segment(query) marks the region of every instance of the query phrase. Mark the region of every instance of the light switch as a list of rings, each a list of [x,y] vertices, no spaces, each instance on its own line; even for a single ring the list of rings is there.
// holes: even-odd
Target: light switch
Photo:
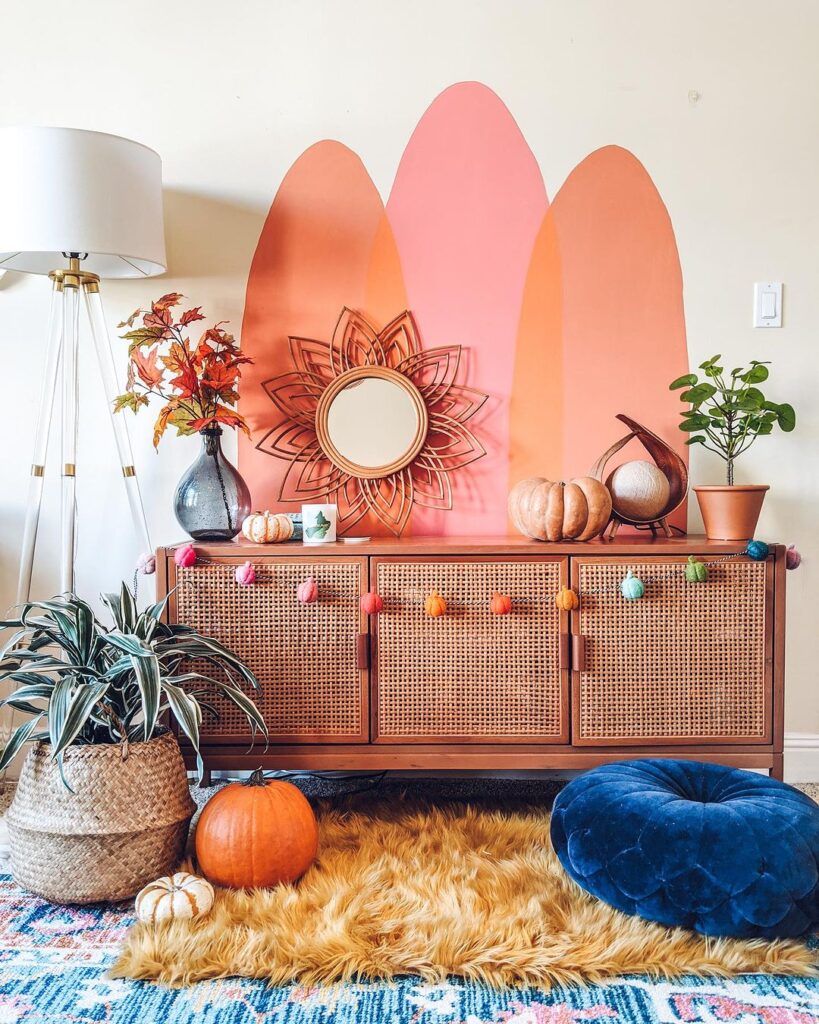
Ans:
[[[782,282],[757,282],[754,286],[754,307],[753,326],[763,328],[782,327]]]

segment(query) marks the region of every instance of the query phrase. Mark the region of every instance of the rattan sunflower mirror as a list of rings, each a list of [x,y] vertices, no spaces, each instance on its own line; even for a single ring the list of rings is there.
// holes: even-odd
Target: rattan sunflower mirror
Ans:
[[[411,312],[404,311],[379,331],[360,314],[344,308],[330,341],[289,337],[294,370],[264,382],[266,392],[285,417],[266,433],[256,448],[290,463],[278,495],[282,502],[327,501],[338,505],[340,529],[349,529],[370,512],[397,536],[404,530],[414,505],[447,510],[452,508],[451,474],[483,456],[485,449],[465,424],[481,407],[488,396],[458,383],[462,351],[459,344],[423,350]]]

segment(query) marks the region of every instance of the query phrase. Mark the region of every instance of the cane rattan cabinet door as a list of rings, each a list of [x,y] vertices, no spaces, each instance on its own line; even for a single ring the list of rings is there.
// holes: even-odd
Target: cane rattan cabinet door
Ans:
[[[772,657],[773,605],[773,560],[757,563],[742,557],[709,564],[707,582],[687,583],[682,559],[670,556],[661,558],[572,558],[572,582],[580,597],[580,609],[572,614],[572,633],[580,635],[572,650],[580,652],[572,673],[572,742],[577,746],[771,743],[773,686]],[[629,569],[645,583],[645,595],[636,601],[622,598],[618,585]],[[700,560],[712,561],[705,553]]]
[[[227,645],[252,669],[261,686],[260,694],[247,689],[262,712],[274,743],[329,743],[366,742],[369,738],[369,707],[366,669],[360,668],[358,635],[368,627],[359,607],[360,595],[367,590],[367,558],[300,557],[267,557],[253,559],[258,579],[253,586],[238,586],[233,575],[242,558],[222,558],[184,570],[171,564],[171,585],[176,584],[169,609],[173,620],[191,626]],[[204,744],[246,742],[250,732],[244,716],[225,700],[213,698],[221,719],[215,723],[206,716],[202,731]],[[296,586],[312,575],[318,586],[317,602],[303,605],[296,598]]]
[[[568,670],[561,667],[561,633],[567,640],[568,616],[555,608],[554,595],[567,580],[568,561],[565,557],[461,557],[420,558],[372,558],[371,576],[385,604],[374,629],[373,688],[373,739],[383,743],[562,743],[568,739]],[[423,600],[435,588],[447,602],[446,614],[435,619],[426,614]],[[495,590],[512,598],[512,614],[498,616],[490,612],[490,601]]]

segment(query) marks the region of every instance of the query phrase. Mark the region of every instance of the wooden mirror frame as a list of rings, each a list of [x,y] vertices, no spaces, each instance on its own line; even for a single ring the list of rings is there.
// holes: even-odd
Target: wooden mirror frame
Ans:
[[[415,506],[443,512],[452,509],[453,495],[450,477],[486,454],[484,447],[466,424],[484,405],[488,395],[458,382],[462,348],[455,343],[424,350],[411,311],[404,310],[379,330],[358,312],[344,306],[330,341],[289,335],[292,369],[262,382],[264,390],[284,418],[273,423],[257,443],[255,449],[288,463],[279,487],[278,500],[284,502],[337,504],[339,531],[347,531],[368,515],[399,537]],[[331,442],[328,427],[330,406],[343,387],[370,376],[400,385],[418,411],[418,426],[413,442],[399,459],[383,467],[364,467],[351,462]]]
[[[429,428],[429,416],[426,404],[418,388],[404,375],[390,368],[381,366],[360,366],[346,371],[332,381],[321,395],[316,412],[315,427],[319,445],[329,460],[340,469],[358,479],[378,479],[399,471],[413,462],[423,447]],[[376,467],[364,467],[346,458],[333,444],[328,427],[330,407],[340,392],[357,380],[375,378],[385,380],[403,389],[410,398],[416,411],[417,426],[414,438],[404,454],[392,462]]]

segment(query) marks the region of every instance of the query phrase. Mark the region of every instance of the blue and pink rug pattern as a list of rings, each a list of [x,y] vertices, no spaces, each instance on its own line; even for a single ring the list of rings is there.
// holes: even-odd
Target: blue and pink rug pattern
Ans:
[[[548,993],[524,988],[501,992],[455,979],[442,984],[427,984],[414,977],[391,983],[348,983],[315,988],[296,985],[273,988],[258,980],[232,979],[204,982],[182,990],[169,990],[151,984],[109,979],[106,975],[132,918],[130,907],[63,908],[51,905],[22,892],[7,875],[0,876],[0,1024],[180,1024],[194,1020],[199,1024],[461,1024],[629,1024],[819,1024],[819,981],[754,975],[728,981],[692,979],[667,984],[634,977],[614,979],[607,985],[558,989]]]

